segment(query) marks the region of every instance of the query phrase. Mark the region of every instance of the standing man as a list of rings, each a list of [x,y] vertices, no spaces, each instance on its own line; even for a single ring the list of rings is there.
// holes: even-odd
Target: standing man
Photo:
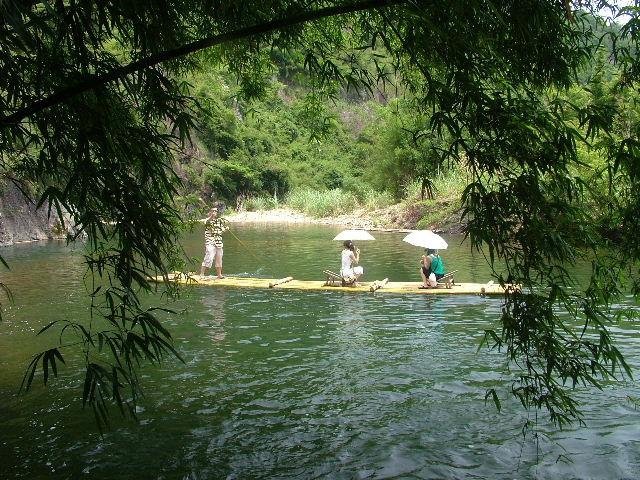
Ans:
[[[204,233],[205,239],[205,256],[202,263],[199,275],[204,276],[214,263],[218,279],[224,278],[222,271],[223,248],[222,233],[229,229],[227,220],[220,218],[222,208],[219,204],[210,209],[207,218],[200,220],[205,223],[205,229]]]

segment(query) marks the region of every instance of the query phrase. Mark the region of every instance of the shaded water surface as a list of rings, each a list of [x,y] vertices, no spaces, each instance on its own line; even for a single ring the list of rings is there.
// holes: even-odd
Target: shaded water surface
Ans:
[[[138,423],[121,421],[114,411],[112,428],[101,437],[95,430],[91,412],[81,411],[81,371],[73,354],[59,379],[22,397],[15,396],[29,356],[55,342],[55,332],[35,339],[34,333],[54,319],[83,318],[88,312],[80,250],[53,243],[6,248],[2,252],[13,269],[1,279],[12,287],[15,298],[0,326],[0,477],[5,478],[189,478],[345,478],[580,478],[607,479],[640,478],[640,414],[629,399],[640,397],[640,385],[631,379],[605,385],[603,390],[580,390],[587,426],[555,431],[540,412],[535,430],[522,435],[524,422],[537,419],[534,412],[528,415],[508,396],[511,380],[500,353],[477,348],[485,329],[495,326],[501,300],[470,296],[438,297],[289,291],[192,288],[173,306],[184,311],[166,319],[185,364],[169,361],[160,367],[141,370],[145,393],[138,410]],[[233,234],[225,238],[225,273],[318,280],[324,268],[339,269],[339,243],[331,241],[338,228],[234,226]],[[360,244],[367,279],[418,280],[419,249],[401,243],[402,234],[376,233],[377,241]],[[448,238],[451,247],[443,254],[448,269],[458,269],[457,281],[489,281],[483,257],[475,257],[454,238]],[[618,344],[635,370],[640,364],[638,326],[622,323],[613,328]],[[200,232],[185,237],[185,251],[200,260],[202,252]],[[504,404],[500,414],[484,399],[487,388],[497,387]]]

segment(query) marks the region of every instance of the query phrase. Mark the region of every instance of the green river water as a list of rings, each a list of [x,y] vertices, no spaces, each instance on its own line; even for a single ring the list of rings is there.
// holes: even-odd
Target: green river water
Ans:
[[[511,380],[501,353],[477,348],[485,329],[496,325],[501,306],[499,298],[285,291],[192,287],[172,306],[185,311],[164,317],[185,363],[169,360],[159,367],[143,367],[141,373],[145,395],[138,408],[138,421],[124,420],[113,410],[111,429],[101,436],[97,433],[91,411],[82,411],[80,362],[73,355],[46,389],[40,379],[30,394],[16,395],[30,355],[55,343],[56,332],[36,338],[34,333],[54,319],[85,318],[88,311],[81,246],[70,247],[55,242],[6,247],[1,252],[12,268],[0,279],[14,291],[14,304],[6,306],[0,330],[0,478],[174,479],[337,478],[558,479],[640,479],[640,413],[629,399],[640,397],[640,383],[629,379],[604,384],[604,390],[582,389],[576,394],[584,404],[586,426],[572,426],[559,432],[547,422],[544,412],[539,412],[536,430],[523,437],[522,427],[527,419],[536,420],[535,412],[526,413],[509,395]],[[225,234],[225,274],[321,279],[323,268],[339,269],[340,244],[330,240],[340,228],[317,226],[231,226],[238,239]],[[418,280],[420,249],[401,243],[402,233],[374,233],[377,241],[360,243],[366,279]],[[459,245],[461,238],[446,237],[451,247],[442,254],[448,270],[456,269],[458,282],[485,282],[491,279],[484,258]],[[640,363],[639,325],[624,322],[612,328],[618,345],[637,374]],[[194,257],[193,270],[203,255],[202,232],[194,232],[183,239],[186,251]],[[487,388],[496,387],[504,403],[500,414],[484,399]],[[166,304],[163,296],[151,300]]]

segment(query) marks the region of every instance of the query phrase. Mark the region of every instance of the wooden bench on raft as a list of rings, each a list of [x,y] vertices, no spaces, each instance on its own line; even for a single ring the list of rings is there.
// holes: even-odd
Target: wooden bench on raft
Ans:
[[[344,277],[337,273],[333,272],[329,270],[324,270],[323,273],[325,274],[326,280],[323,286],[353,286],[356,282],[356,277],[354,276],[348,277]]]
[[[455,285],[454,278],[454,274],[458,271],[456,270],[449,272],[444,275],[438,280],[436,289],[438,287],[452,288],[453,285]]]

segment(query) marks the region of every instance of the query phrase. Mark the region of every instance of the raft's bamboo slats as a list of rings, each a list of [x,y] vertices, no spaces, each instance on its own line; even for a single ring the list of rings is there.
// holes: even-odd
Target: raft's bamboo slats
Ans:
[[[290,276],[288,277],[282,278],[275,281],[269,283],[269,288],[274,288],[274,287],[288,282],[294,279]]]
[[[324,281],[298,280],[292,279],[282,283],[275,283],[285,279],[272,279],[241,277],[226,277],[222,279],[211,277],[176,272],[169,275],[169,280],[184,284],[210,286],[219,286],[245,288],[258,288],[269,289],[271,284],[277,284],[279,290],[292,289],[310,291],[330,291],[370,293],[376,282],[363,282],[356,286],[327,286]],[[392,282],[387,280],[382,287],[374,289],[385,293],[431,295],[450,295],[463,294],[502,295],[506,292],[500,285],[490,282],[485,284],[475,283],[457,283],[448,288],[443,287],[424,289],[418,288],[421,282]],[[163,282],[163,278],[161,276],[151,278],[152,281]]]

